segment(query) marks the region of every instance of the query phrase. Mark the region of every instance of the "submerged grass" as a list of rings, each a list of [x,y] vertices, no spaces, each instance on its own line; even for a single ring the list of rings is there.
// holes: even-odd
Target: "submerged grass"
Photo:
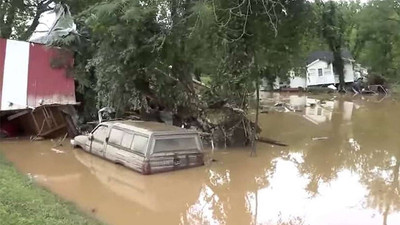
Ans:
[[[34,184],[28,177],[21,174],[13,167],[11,163],[6,160],[4,156],[0,153],[0,224],[5,225],[12,224],[19,225],[36,225],[49,224],[54,225],[63,224],[102,224],[93,218],[79,211],[73,204],[65,202],[45,189]]]

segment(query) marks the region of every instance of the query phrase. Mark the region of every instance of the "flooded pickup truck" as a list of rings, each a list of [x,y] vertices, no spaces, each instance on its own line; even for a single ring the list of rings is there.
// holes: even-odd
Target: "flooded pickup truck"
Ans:
[[[193,130],[189,130],[156,122],[132,121],[110,121],[101,123],[88,135],[80,135],[71,140],[71,144],[75,147],[80,147],[86,151],[127,167],[144,174],[149,174],[199,166],[204,165],[203,153],[201,141],[197,132]]]

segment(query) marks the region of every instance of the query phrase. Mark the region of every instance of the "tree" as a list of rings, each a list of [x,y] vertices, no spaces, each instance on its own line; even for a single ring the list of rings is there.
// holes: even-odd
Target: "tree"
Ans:
[[[240,5],[230,1],[150,1],[146,4],[142,5],[136,1],[129,2],[118,0],[114,0],[95,5],[82,14],[82,21],[86,21],[80,29],[88,29],[90,34],[87,38],[93,46],[94,51],[85,68],[90,68],[96,74],[98,85],[103,76],[108,82],[117,78],[102,73],[102,67],[110,73],[109,68],[113,68],[122,73],[129,73],[129,79],[141,70],[145,75],[140,83],[136,78],[134,83],[141,84],[140,87],[128,88],[139,92],[142,97],[147,97],[168,108],[173,109],[177,108],[176,102],[167,102],[180,96],[184,99],[179,103],[187,106],[195,102],[196,98],[193,94],[192,79],[194,75],[198,77],[206,76],[213,80],[210,92],[205,94],[206,102],[230,97],[232,103],[241,107],[247,107],[241,104],[254,89],[252,74],[264,71],[263,67],[280,68],[281,74],[285,73],[281,66],[273,66],[279,62],[283,65],[288,65],[290,55],[296,52],[294,47],[297,42],[293,34],[297,33],[295,21],[304,16],[299,14],[286,16],[285,8],[291,4],[280,1],[264,1],[258,3],[247,1]],[[293,31],[280,36],[278,30],[278,22],[286,18],[291,18]],[[184,92],[174,93],[167,85],[176,85],[184,90]],[[128,54],[117,58],[110,56],[114,53],[119,54],[123,51]],[[133,35],[135,41],[143,39],[142,43],[135,44],[130,40]],[[296,7],[302,4],[298,4],[290,9],[290,13],[296,13]],[[266,14],[266,9],[275,10],[274,14]],[[143,61],[146,57],[150,59],[138,66],[137,61]],[[120,91],[127,88],[110,88],[114,91]],[[136,13],[143,10],[152,14]],[[122,84],[127,85],[127,79],[122,79]],[[97,98],[106,103],[108,98]],[[278,48],[282,49],[279,60],[277,56],[280,52]],[[139,57],[136,61],[128,56]],[[231,98],[237,93],[238,98]],[[257,70],[255,63],[260,65]],[[130,44],[136,47],[129,48]],[[228,85],[221,84],[226,81]],[[139,28],[141,32],[135,31]],[[145,81],[150,81],[147,85]]]
[[[0,37],[5,38],[12,38],[22,40],[28,40],[35,31],[40,23],[40,18],[47,13],[52,13],[56,4],[66,4],[71,7],[71,10],[76,16],[83,10],[87,9],[91,5],[101,2],[101,0],[87,0],[83,1],[65,0],[0,0]]]
[[[2,0],[0,3],[0,37],[5,38],[15,38],[19,39],[26,40],[31,36],[36,29],[39,24],[39,20],[41,16],[45,13],[50,11],[53,9],[52,5],[57,1],[53,0],[30,0],[26,1],[22,0]]]
[[[361,62],[371,68],[370,72],[383,77],[390,81],[398,82],[400,75],[399,70],[400,72],[400,26],[399,5],[398,1],[392,0],[385,0],[379,1],[375,0],[368,3],[360,12],[357,16],[358,28],[356,41],[359,43],[359,50],[358,57]]]
[[[322,35],[326,41],[329,47],[333,54],[333,66],[335,71],[339,77],[339,91],[344,91],[345,86],[344,73],[344,61],[342,55],[342,50],[345,45],[345,22],[342,14],[338,9],[338,7],[336,3],[332,1],[325,3],[321,1],[317,1],[321,15],[321,29]]]

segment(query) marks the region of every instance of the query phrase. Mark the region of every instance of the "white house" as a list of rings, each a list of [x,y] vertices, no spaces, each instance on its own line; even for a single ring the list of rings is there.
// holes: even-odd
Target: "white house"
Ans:
[[[294,71],[293,70],[289,72],[289,78],[288,80],[284,80],[278,77],[277,76],[275,80],[272,84],[272,86],[269,84],[268,80],[264,78],[261,80],[260,89],[261,90],[268,90],[272,87],[273,91],[274,90],[277,90],[281,88],[281,87],[300,88],[306,88],[306,78],[304,77],[296,76]]]
[[[329,51],[317,51],[311,53],[308,58],[306,62],[306,76],[300,76],[296,75],[294,71],[289,71],[289,77],[288,81],[281,80],[278,76],[272,86],[274,90],[284,87],[295,88],[305,88],[311,86],[318,86],[334,84],[339,84],[339,75],[334,72],[333,65],[333,53]],[[342,57],[344,61],[344,78],[346,83],[351,83],[355,81],[359,78],[368,74],[367,70],[363,68],[358,64],[356,64],[350,52],[346,50],[342,50]],[[269,87],[266,79],[264,79],[261,85],[261,90],[265,90]]]
[[[306,78],[305,77],[297,76],[293,70],[292,69],[289,73],[289,87],[292,88],[306,88],[307,86]]]
[[[328,51],[317,51],[310,54],[307,61],[306,85],[309,86],[335,84],[339,83],[339,76],[334,72],[333,65],[333,53]],[[342,51],[342,57],[344,61],[344,68],[345,82],[348,83],[354,82],[357,78],[354,72],[353,66],[354,60],[349,51]]]

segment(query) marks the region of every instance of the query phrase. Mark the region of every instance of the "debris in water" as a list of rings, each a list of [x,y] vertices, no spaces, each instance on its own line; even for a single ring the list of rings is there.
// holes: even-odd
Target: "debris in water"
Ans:
[[[64,151],[53,148],[50,149],[58,154],[66,153]]]
[[[68,134],[69,133],[66,133],[63,138],[58,139],[53,147],[57,147],[62,146],[62,144],[66,138]],[[53,138],[51,141],[54,142]]]
[[[27,173],[27,176],[29,180],[29,182],[33,182],[34,181],[38,178],[40,177],[37,175],[35,175],[31,173]]]
[[[264,137],[260,137],[256,140],[259,142],[265,143],[273,145],[282,146],[288,146],[288,145],[272,139]]]
[[[311,139],[314,141],[321,140],[326,140],[329,138],[327,137],[315,137]]]
[[[350,137],[349,141],[348,141],[354,151],[356,151],[356,152],[360,150],[361,148],[360,146],[355,139],[351,138]]]
[[[44,137],[36,136],[31,136],[30,139],[32,141],[40,141],[44,140]]]
[[[329,85],[328,88],[332,90],[337,90],[337,88],[333,85]]]
[[[268,113],[269,111],[284,112],[295,112],[296,110],[290,105],[286,103],[282,102],[279,102],[274,105],[274,106],[269,108],[269,109],[261,111],[261,113]]]

